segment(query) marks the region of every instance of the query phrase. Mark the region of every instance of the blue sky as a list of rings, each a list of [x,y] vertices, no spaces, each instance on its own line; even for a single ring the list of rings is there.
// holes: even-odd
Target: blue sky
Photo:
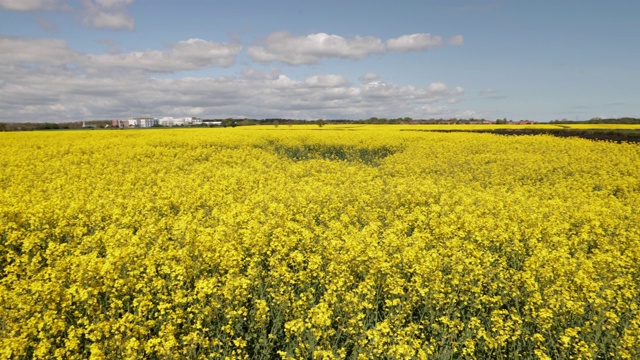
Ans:
[[[546,121],[558,119],[585,120],[594,117],[640,117],[640,32],[636,24],[640,9],[640,0],[591,1],[390,1],[366,0],[318,1],[92,0],[0,0],[0,121],[68,121],[125,118],[145,115],[172,116],[331,119],[362,119],[372,117],[527,119]]]

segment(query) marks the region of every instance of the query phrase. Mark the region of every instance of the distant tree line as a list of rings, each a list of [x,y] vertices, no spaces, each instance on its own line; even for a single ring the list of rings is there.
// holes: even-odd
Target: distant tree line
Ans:
[[[21,131],[44,130],[49,130],[68,129],[72,128],[68,124],[64,123],[32,123],[0,123],[0,131]]]
[[[326,119],[308,120],[281,118],[269,118],[261,119],[245,118],[203,119],[203,126],[207,126],[206,122],[219,122],[224,127],[228,127],[262,125],[284,126],[291,125],[316,125],[321,127],[327,124],[481,124],[489,122],[483,118],[471,118],[467,119],[447,118],[414,119],[410,117],[386,118],[380,117],[369,117],[371,118],[358,120],[346,119]],[[83,127],[83,122],[72,122],[58,123],[46,122],[40,123],[36,122],[18,123],[14,122],[4,123],[0,122],[0,131],[17,131],[50,130],[79,129]],[[594,117],[589,120],[579,121],[574,121],[565,119],[550,121],[553,124],[640,124],[640,118],[625,117],[619,118],[604,118]],[[111,127],[111,120],[97,120],[95,121],[85,121],[86,125],[90,125],[99,128]],[[505,118],[502,119],[497,119],[492,123],[499,124],[513,123]]]
[[[26,123],[12,122],[4,123],[0,122],[0,131],[24,131],[47,130],[57,130],[80,129],[83,127],[83,122],[66,122],[62,123],[42,122],[24,122]],[[98,128],[103,128],[107,125],[111,125],[111,120],[99,120],[97,121],[88,121],[84,122],[87,125],[92,125]]]

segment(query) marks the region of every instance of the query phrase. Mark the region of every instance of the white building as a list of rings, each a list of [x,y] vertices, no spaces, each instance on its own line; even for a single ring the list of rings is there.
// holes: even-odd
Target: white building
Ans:
[[[203,125],[203,120],[195,117],[163,117],[161,118],[139,118],[128,120],[137,120],[134,126],[132,121],[129,123],[129,127],[149,127],[157,125],[168,127],[179,126],[186,126]]]
[[[158,119],[157,119],[150,117],[145,117],[143,118],[138,118],[139,123],[139,127],[144,128],[148,128],[153,126],[158,125]]]
[[[158,125],[158,119],[151,117],[139,117],[137,118],[132,118],[128,119],[126,124],[127,124],[129,128],[135,127],[146,128],[151,127],[155,125]]]
[[[176,120],[172,117],[164,117],[159,119],[159,125],[161,126],[165,126],[169,127],[174,126],[174,120]]]

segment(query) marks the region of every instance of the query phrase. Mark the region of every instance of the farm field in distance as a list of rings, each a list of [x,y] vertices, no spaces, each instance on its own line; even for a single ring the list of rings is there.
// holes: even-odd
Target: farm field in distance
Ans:
[[[434,132],[429,130],[467,129],[460,125],[291,125],[224,128],[2,132],[0,136],[0,358],[87,358],[374,359],[513,359],[638,359],[640,352],[640,145],[547,135],[513,136],[466,132]],[[588,130],[640,131],[640,125],[586,125]],[[557,129],[559,125],[513,126],[517,128]],[[469,124],[472,129],[494,128]]]
[[[640,142],[640,125],[636,124],[541,124],[519,125],[488,125],[484,124],[480,125],[429,125],[403,129],[406,131],[425,131],[448,132],[465,132],[488,133],[503,135],[552,135],[558,137],[575,137],[594,140],[598,140],[618,142]]]

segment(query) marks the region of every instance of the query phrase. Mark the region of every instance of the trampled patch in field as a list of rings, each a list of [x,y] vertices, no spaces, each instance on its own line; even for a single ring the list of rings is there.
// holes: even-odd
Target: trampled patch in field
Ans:
[[[275,152],[278,156],[290,159],[296,161],[301,161],[315,159],[321,159],[335,161],[360,162],[370,166],[379,166],[381,160],[396,153],[401,150],[401,147],[381,146],[368,148],[342,144],[339,145],[314,143],[294,145],[288,145],[275,142],[268,142],[267,144],[258,146],[263,149]]]

